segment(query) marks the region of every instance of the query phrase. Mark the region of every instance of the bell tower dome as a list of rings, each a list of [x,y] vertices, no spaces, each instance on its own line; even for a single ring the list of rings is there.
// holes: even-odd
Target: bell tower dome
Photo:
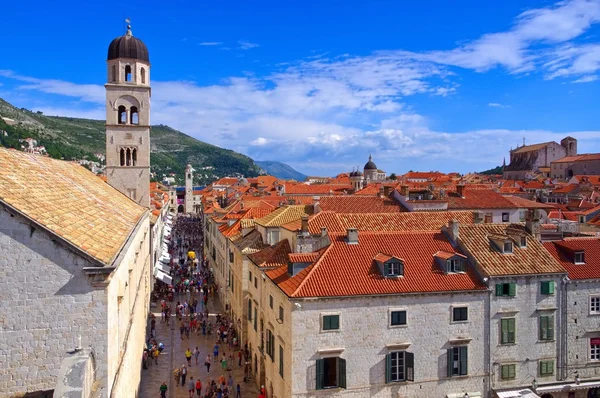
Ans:
[[[150,66],[148,50],[144,43],[133,35],[129,24],[125,35],[116,38],[109,44],[107,60],[106,107],[106,168],[107,182],[112,186],[142,206],[150,207],[149,189],[150,181]]]

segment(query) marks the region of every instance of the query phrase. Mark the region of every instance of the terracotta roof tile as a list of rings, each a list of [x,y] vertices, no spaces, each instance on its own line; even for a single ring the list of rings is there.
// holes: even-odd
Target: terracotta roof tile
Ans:
[[[277,245],[267,247],[255,253],[248,254],[249,259],[260,268],[271,268],[284,265],[287,266],[288,260],[288,256],[291,252],[289,242],[285,239],[275,244]]]
[[[347,245],[344,234],[333,234],[332,244],[324,250],[318,261],[291,278],[283,266],[266,273],[289,297],[321,297],[432,292],[482,290],[486,288],[469,266],[467,273],[447,274],[439,267],[433,255],[439,251],[453,251],[454,249],[444,234],[438,231],[421,231],[417,232],[359,232],[359,244]],[[382,275],[373,259],[380,252],[404,260],[404,276],[399,278],[387,278]]]
[[[46,157],[0,148],[0,200],[62,237],[101,262],[108,265],[112,263],[131,232],[147,209],[141,207],[83,167],[74,163],[56,160]]]
[[[476,189],[475,190],[466,188],[464,191],[464,197],[460,197],[456,192],[448,192],[447,196],[448,206],[448,210],[484,209],[508,209],[519,208],[514,204],[502,195],[492,190]]]
[[[600,153],[596,153],[592,154],[583,154],[572,156],[562,158],[551,162],[552,163],[567,163],[585,161],[600,161]]]
[[[555,242],[545,242],[544,246],[548,251],[568,272],[569,278],[574,280],[579,279],[600,279],[600,239],[595,238],[569,238],[563,241]],[[584,251],[584,264],[575,264],[574,261],[573,249]]]
[[[512,203],[519,208],[526,209],[554,209],[554,206],[550,205],[550,204],[538,202],[526,199],[516,196],[509,195],[505,195],[504,198]]]
[[[459,240],[474,257],[487,275],[493,276],[535,274],[544,274],[565,273],[564,269],[544,248],[536,239],[529,235],[527,241],[527,247],[523,249],[513,244],[513,253],[501,253],[490,238],[496,236],[501,239],[507,236],[507,229],[511,228],[524,230],[523,224],[513,224],[509,225],[501,224],[473,224],[459,226]]]
[[[290,253],[288,256],[290,262],[295,263],[311,263],[317,260],[319,256],[319,252],[311,252],[309,253]]]
[[[339,213],[397,213],[404,210],[403,206],[394,200],[392,199],[364,196],[330,196],[328,197],[323,197],[319,199],[319,206],[324,211],[333,211]]]
[[[349,191],[352,189],[352,185],[348,184],[315,184],[289,183],[285,183],[285,194],[288,195],[337,195],[344,194],[345,191]]]
[[[256,223],[262,226],[267,227],[271,227],[280,226],[299,219],[304,215],[312,214],[312,206],[302,205],[289,205],[282,207],[259,219],[256,219]]]

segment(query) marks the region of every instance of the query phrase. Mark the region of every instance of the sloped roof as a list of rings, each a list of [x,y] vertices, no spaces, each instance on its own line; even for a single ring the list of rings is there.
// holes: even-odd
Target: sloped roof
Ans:
[[[526,209],[554,209],[555,207],[549,204],[545,203],[538,202],[526,199],[516,196],[509,195],[505,195],[504,198],[511,202],[515,206],[519,208]]]
[[[437,264],[433,254],[441,250],[448,251],[454,250],[444,234],[438,231],[413,231],[409,232],[359,232],[359,243],[350,245],[346,243],[345,234],[332,234],[332,245],[323,250],[319,260],[292,277],[287,272],[286,267],[280,267],[266,273],[282,290],[286,294],[291,297],[322,297],[429,292],[439,292],[485,290],[485,286],[478,278],[473,270],[469,267],[466,273],[446,274]],[[399,278],[387,278],[382,276],[373,258],[381,252],[404,260],[404,276]]]
[[[506,230],[515,229],[525,230],[522,224],[473,224],[459,226],[459,239],[473,256],[487,275],[494,276],[538,274],[545,274],[566,273],[565,269],[545,250],[541,243],[528,234],[527,247],[523,249],[514,244],[513,253],[504,254],[500,252],[490,239],[496,236],[501,239],[509,235]]]
[[[304,195],[308,194],[317,195],[324,195],[333,194],[337,195],[345,193],[344,192],[352,189],[352,185],[348,184],[313,184],[291,183],[285,183],[285,195]]]
[[[320,198],[319,203],[320,208],[324,211],[332,211],[340,213],[397,213],[404,210],[403,206],[394,200],[391,199],[367,196],[330,196]]]
[[[574,280],[579,279],[600,279],[600,239],[595,237],[589,238],[567,238],[563,241],[551,242],[545,242],[544,246],[548,251],[568,272],[569,278]],[[573,256],[567,248],[569,247],[574,251],[584,250],[584,264],[575,264]]]
[[[287,266],[288,260],[288,256],[291,252],[290,246],[288,241],[285,239],[277,243],[276,245],[267,247],[255,253],[248,254],[249,259],[260,268],[268,268],[277,267],[283,265]]]
[[[565,157],[551,162],[552,163],[567,163],[585,161],[600,161],[600,153],[597,153],[593,154],[584,154],[572,156]]]
[[[236,246],[239,251],[243,251],[246,249],[260,250],[268,246],[263,243],[260,232],[253,230],[245,236],[239,238],[234,241],[234,245]]]
[[[148,210],[140,206],[80,165],[18,151],[0,148],[0,200],[69,242],[92,257],[107,265],[112,264],[128,237],[143,215]]]
[[[274,227],[283,225],[292,221],[300,219],[303,216],[312,214],[312,206],[306,205],[288,205],[282,207],[259,219],[254,220],[256,224],[266,227]]]
[[[448,210],[454,210],[479,209],[511,209],[520,207],[514,204],[499,193],[492,190],[480,189],[472,189],[464,188],[464,197],[460,197],[456,192],[448,192],[447,197],[444,199],[448,201]]]
[[[551,142],[547,142],[543,143],[524,146],[522,146],[511,151],[513,153],[522,153],[532,151],[537,151],[544,148],[550,144],[554,142],[552,140]]]

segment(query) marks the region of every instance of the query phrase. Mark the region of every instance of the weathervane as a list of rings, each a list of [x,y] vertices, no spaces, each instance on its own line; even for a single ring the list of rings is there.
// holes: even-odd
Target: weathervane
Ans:
[[[127,34],[128,36],[132,36],[131,27],[130,22],[131,24],[131,20],[130,17],[127,17],[125,20],[125,21],[127,24]]]

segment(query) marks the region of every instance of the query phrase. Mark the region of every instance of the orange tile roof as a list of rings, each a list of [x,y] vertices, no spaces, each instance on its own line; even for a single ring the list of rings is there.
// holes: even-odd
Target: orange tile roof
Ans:
[[[572,156],[562,158],[551,162],[552,163],[567,163],[583,161],[600,161],[600,153],[596,153],[592,154],[583,154]]]
[[[427,179],[438,178],[446,175],[442,174],[444,173],[436,172],[408,172],[402,176],[402,179]]]
[[[461,197],[455,192],[448,192],[446,199],[448,202],[448,210],[454,210],[479,209],[508,209],[519,208],[516,206],[502,195],[492,190],[478,189],[473,190],[465,188],[464,193],[465,197]]]
[[[312,214],[312,206],[304,205],[286,205],[255,221],[258,224],[264,227],[271,227],[280,226],[299,219],[304,215],[308,215]]]
[[[260,268],[271,268],[281,266],[287,266],[288,260],[288,256],[291,252],[290,246],[288,241],[285,239],[277,243],[276,245],[267,247],[255,253],[248,254],[249,259]]]
[[[568,193],[578,188],[578,185],[572,184],[568,185],[565,185],[561,187],[554,188],[552,192],[555,193]]]
[[[327,197],[321,197],[319,200],[319,206],[324,211],[332,211],[340,213],[397,213],[404,210],[403,206],[394,200],[393,199],[381,198],[373,196],[331,196]]]
[[[111,265],[140,219],[148,209],[143,208],[80,165],[36,155],[0,148],[0,200],[69,242],[105,265]]]
[[[518,148],[512,150],[511,153],[522,153],[532,151],[537,151],[544,148],[550,144],[554,142],[552,140],[551,142],[547,142],[543,143],[524,146],[522,146]]]
[[[339,195],[344,194],[345,191],[350,191],[352,188],[352,186],[348,184],[312,184],[312,185],[297,183],[285,183],[285,195]]]
[[[288,258],[290,262],[295,263],[311,263],[317,260],[319,256],[319,252],[312,252],[308,253],[292,253],[288,254]]]
[[[486,274],[492,276],[536,274],[546,274],[565,273],[564,269],[544,248],[541,243],[529,234],[526,248],[521,248],[513,244],[513,254],[502,254],[490,239],[493,235],[502,238],[508,236],[507,230],[513,229],[525,232],[523,224],[473,224],[459,226],[459,240],[476,260]]]
[[[549,204],[533,201],[516,196],[506,195],[503,197],[512,203],[519,208],[526,209],[554,209],[555,207]]]
[[[289,297],[323,297],[413,293],[485,290],[485,286],[469,266],[467,273],[446,274],[435,261],[434,254],[440,250],[449,251],[454,250],[444,234],[438,231],[410,232],[359,232],[359,244],[347,245],[344,234],[333,234],[332,244],[324,250],[319,260],[292,277],[287,272],[286,265],[266,273]],[[404,260],[404,276],[399,278],[387,278],[382,276],[373,258],[381,252]]]
[[[600,279],[600,239],[595,237],[590,238],[568,238],[563,241],[555,242],[545,242],[544,246],[548,251],[568,272],[569,278],[573,280],[582,279]],[[573,251],[584,251],[584,258],[585,264],[575,264]]]
[[[212,183],[212,185],[221,185],[230,186],[235,184],[239,181],[238,180],[237,178],[228,177],[224,177]]]
[[[369,184],[361,190],[357,191],[352,195],[359,196],[375,196],[379,194],[380,193],[380,189],[379,184]]]

